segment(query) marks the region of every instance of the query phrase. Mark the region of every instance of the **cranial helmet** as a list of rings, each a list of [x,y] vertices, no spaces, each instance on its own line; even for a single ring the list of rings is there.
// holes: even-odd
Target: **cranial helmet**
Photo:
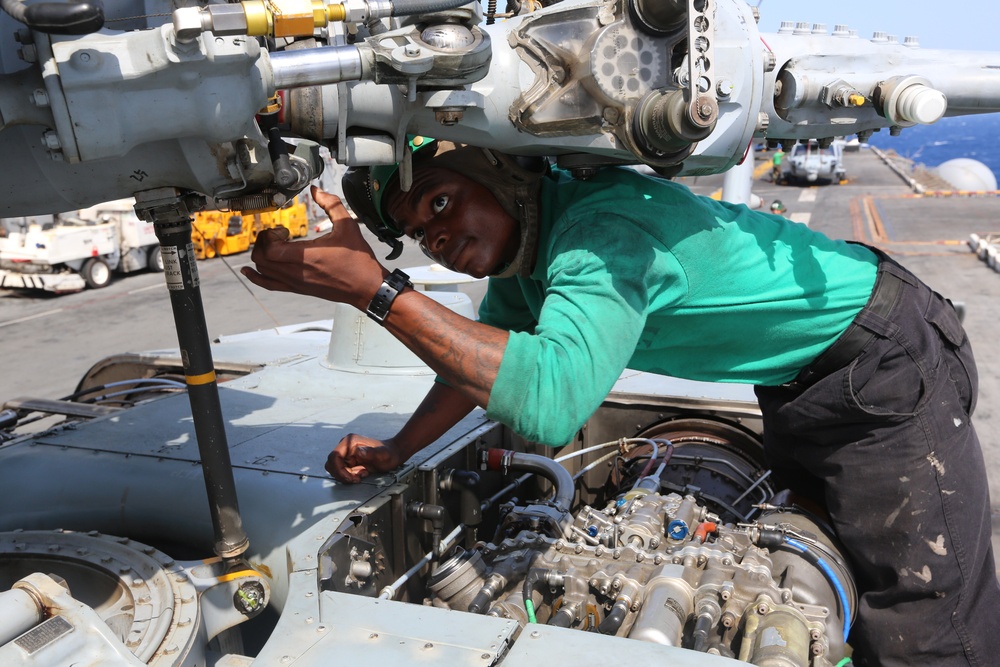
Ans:
[[[548,171],[548,165],[544,158],[520,158],[484,148],[414,136],[409,143],[413,171],[430,167],[445,168],[466,176],[487,188],[506,212],[519,222],[521,233],[521,240],[516,258],[494,277],[506,277],[519,273],[529,275],[537,240],[538,196],[541,181]],[[398,164],[350,168],[343,177],[342,186],[348,204],[355,214],[379,239],[392,247],[388,260],[398,257],[403,247],[399,239],[404,234],[400,225],[385,212],[383,199],[390,186],[399,184],[400,168]]]

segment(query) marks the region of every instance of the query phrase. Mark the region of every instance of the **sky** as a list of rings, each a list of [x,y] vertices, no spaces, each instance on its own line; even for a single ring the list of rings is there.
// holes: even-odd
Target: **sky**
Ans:
[[[759,28],[763,32],[776,32],[782,21],[825,23],[830,32],[836,24],[845,24],[857,31],[860,38],[870,39],[875,30],[897,35],[901,42],[905,36],[918,36],[922,48],[986,51],[1000,51],[1000,0],[965,0],[946,3],[910,0],[759,0],[760,16]],[[758,5],[758,0],[748,0],[750,5]],[[954,7],[955,11],[948,11],[946,7]]]

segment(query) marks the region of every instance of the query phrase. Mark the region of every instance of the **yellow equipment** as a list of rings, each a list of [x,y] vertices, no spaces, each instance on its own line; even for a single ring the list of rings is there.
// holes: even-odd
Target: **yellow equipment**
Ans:
[[[304,237],[309,232],[306,203],[297,195],[287,207],[273,211],[263,212],[203,211],[195,214],[192,229],[192,241],[197,259],[207,259],[220,255],[229,255],[248,251],[261,231],[279,226],[287,228],[291,238]]]

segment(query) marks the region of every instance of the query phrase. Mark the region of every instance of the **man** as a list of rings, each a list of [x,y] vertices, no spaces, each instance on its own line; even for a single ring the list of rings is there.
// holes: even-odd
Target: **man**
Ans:
[[[858,244],[836,241],[782,218],[694,195],[683,186],[623,169],[604,169],[587,182],[523,166],[508,155],[435,141],[412,153],[412,186],[403,191],[398,174],[380,167],[345,178],[345,193],[358,216],[384,240],[406,235],[446,267],[490,280],[477,323],[467,320],[410,289],[381,266],[338,199],[314,189],[314,197],[334,222],[331,234],[308,242],[286,243],[280,234],[262,235],[252,253],[258,269],[243,271],[257,285],[349,303],[370,313],[442,377],[399,433],[385,442],[350,434],[332,451],[326,467],[339,481],[356,482],[371,472],[388,471],[440,436],[476,405],[530,440],[556,446],[566,443],[598,406],[625,367],[691,379],[753,383],[762,409],[767,454],[778,478],[824,503],[851,558],[862,597],[851,639],[857,664],[986,665],[1000,653],[1000,596],[990,545],[989,502],[983,460],[971,420],[978,381],[968,340],[951,305],[882,253]]]
[[[772,158],[772,182],[776,184],[780,183],[783,179],[782,160],[783,162],[784,153],[781,148],[776,148]]]

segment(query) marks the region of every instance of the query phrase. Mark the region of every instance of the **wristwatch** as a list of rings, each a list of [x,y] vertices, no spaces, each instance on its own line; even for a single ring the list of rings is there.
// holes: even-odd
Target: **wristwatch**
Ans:
[[[366,312],[369,317],[381,325],[387,316],[394,300],[401,291],[407,287],[412,287],[408,274],[396,268],[385,279],[368,306]]]

